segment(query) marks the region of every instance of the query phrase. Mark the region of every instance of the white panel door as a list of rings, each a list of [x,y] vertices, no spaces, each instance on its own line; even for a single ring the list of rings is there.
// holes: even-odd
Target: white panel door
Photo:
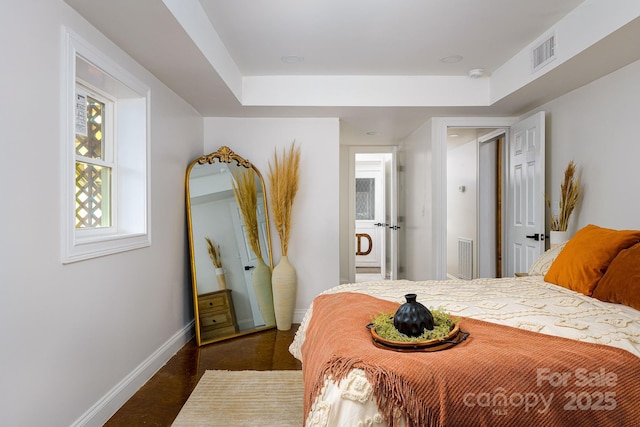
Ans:
[[[356,221],[356,267],[381,267],[381,245],[383,241],[381,234],[385,230],[375,225],[374,220],[370,221]]]
[[[356,267],[381,267],[385,252],[384,227],[375,226],[385,220],[385,199],[383,166],[380,160],[366,162],[365,170],[356,170],[356,187],[360,180],[364,191],[356,191],[356,219],[355,223],[356,239]]]
[[[508,143],[507,156],[508,165],[507,186],[507,213],[506,217],[507,235],[506,249],[504,254],[506,271],[506,277],[513,277],[516,272],[527,272],[532,264],[545,250],[545,143],[545,112],[540,112],[512,126]]]
[[[393,280],[398,280],[399,246],[399,241],[400,225],[398,225],[398,169],[396,152],[393,151],[385,156],[386,165],[385,168],[386,195],[385,222],[391,225],[383,231],[386,237],[385,258],[383,261],[383,277]]]
[[[250,329],[256,327],[264,326],[265,322],[259,308],[253,285],[252,274],[257,262],[257,257],[251,248],[245,224],[242,218],[242,214],[236,201],[232,201],[230,205],[232,219],[235,230],[235,234],[239,250],[239,254],[244,270],[244,276],[247,292],[246,296],[249,300],[253,319],[253,324],[248,324],[242,319],[238,319],[239,326],[241,330]],[[264,210],[264,204],[262,196],[258,196],[257,205],[258,209],[257,218],[260,237],[261,250],[264,258],[268,252],[265,242],[267,241],[266,228],[266,216]],[[266,261],[269,267],[269,260]]]

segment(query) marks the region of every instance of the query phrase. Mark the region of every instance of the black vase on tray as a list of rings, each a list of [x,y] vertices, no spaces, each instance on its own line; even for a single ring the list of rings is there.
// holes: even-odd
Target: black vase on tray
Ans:
[[[416,301],[418,295],[411,293],[405,295],[406,303],[402,304],[397,310],[394,316],[394,327],[400,332],[411,337],[421,336],[425,329],[429,330],[433,330],[434,326],[434,321],[432,313],[422,304]]]

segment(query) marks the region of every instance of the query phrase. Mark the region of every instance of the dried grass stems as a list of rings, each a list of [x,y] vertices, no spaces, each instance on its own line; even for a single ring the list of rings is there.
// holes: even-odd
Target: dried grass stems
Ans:
[[[261,245],[260,247],[257,211],[257,191],[255,173],[253,169],[234,170],[232,184],[234,193],[242,215],[247,232],[247,236],[253,252],[258,258],[262,258]]]
[[[277,151],[274,154],[273,164],[269,162],[269,176],[271,195],[271,203],[275,226],[280,239],[282,256],[287,256],[291,224],[292,208],[299,184],[299,174],[300,152],[299,147],[295,147],[295,140],[291,145],[288,151],[283,148],[282,157],[279,157]]]
[[[204,237],[207,242],[209,255],[213,263],[215,268],[222,268],[221,254],[219,245],[215,245],[209,237]]]
[[[578,202],[582,192],[580,185],[580,180],[576,175],[576,167],[573,161],[570,161],[564,173],[564,179],[561,185],[561,192],[559,204],[559,211],[558,215],[551,215],[551,223],[550,228],[554,231],[566,231],[568,227],[569,219]]]

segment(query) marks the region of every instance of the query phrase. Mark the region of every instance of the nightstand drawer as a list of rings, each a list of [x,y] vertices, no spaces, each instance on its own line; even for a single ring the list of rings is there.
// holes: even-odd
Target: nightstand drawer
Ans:
[[[233,303],[231,296],[231,290],[226,289],[224,290],[216,291],[205,294],[199,295],[198,302],[198,318],[201,336],[202,339],[214,339],[228,335],[237,333],[237,327]]]
[[[201,295],[198,300],[198,308],[200,312],[211,311],[225,310],[229,309],[227,293],[223,291],[219,291],[213,293]]]
[[[220,338],[227,337],[236,333],[237,332],[233,326],[229,326],[229,327],[213,329],[204,329],[206,328],[201,329],[201,339],[206,341],[209,340],[216,340]]]
[[[229,326],[233,326],[232,320],[228,311],[220,311],[222,312],[206,313],[201,313],[200,318],[200,324],[203,329],[215,329]]]

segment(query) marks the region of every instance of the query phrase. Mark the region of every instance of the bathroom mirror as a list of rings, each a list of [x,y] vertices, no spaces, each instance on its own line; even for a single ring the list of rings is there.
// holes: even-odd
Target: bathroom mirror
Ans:
[[[271,288],[272,257],[268,214],[264,181],[258,169],[247,160],[233,152],[229,147],[223,146],[218,151],[195,159],[189,166],[186,173],[186,203],[197,345],[202,345],[275,327],[275,318]]]

